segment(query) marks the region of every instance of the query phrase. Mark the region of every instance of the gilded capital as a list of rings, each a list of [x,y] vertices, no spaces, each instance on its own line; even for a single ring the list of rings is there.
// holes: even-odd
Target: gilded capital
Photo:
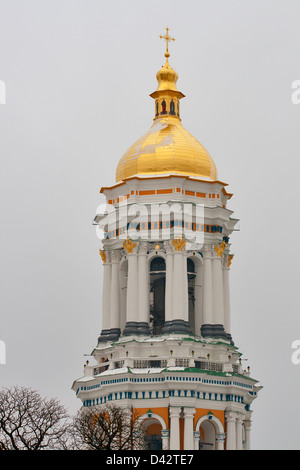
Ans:
[[[230,254],[228,257],[228,262],[227,267],[229,268],[231,264],[232,260],[234,256],[234,254]]]
[[[217,254],[217,256],[222,257],[224,251],[227,245],[225,241],[223,241],[220,245],[216,245],[214,248]]]
[[[136,243],[132,242],[128,237],[123,243],[123,245],[124,249],[128,252],[126,253],[133,253],[133,249],[136,247]]]
[[[99,248],[99,253],[102,259],[103,263],[106,263],[106,254],[104,250],[100,249]]]
[[[183,251],[183,250],[186,245],[186,240],[183,238],[179,238],[172,240],[172,243],[175,249],[175,251]]]

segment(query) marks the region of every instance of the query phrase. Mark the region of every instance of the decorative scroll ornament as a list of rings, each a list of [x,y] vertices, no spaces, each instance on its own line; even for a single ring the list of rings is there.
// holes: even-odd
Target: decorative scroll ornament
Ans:
[[[133,253],[133,249],[136,247],[136,243],[132,242],[128,237],[123,243],[123,245],[124,249],[128,252],[126,253]]]
[[[104,250],[99,249],[99,253],[102,259],[103,263],[106,263],[106,254]]]
[[[228,262],[227,267],[229,268],[231,264],[232,260],[234,256],[234,254],[230,254],[228,257]]]
[[[172,243],[175,249],[175,251],[183,251],[183,249],[186,245],[186,241],[183,237],[182,239],[179,238],[177,239],[172,240]]]
[[[223,241],[220,245],[216,245],[215,248],[214,248],[217,254],[217,256],[222,257],[223,252],[225,249],[227,245],[225,241]]]

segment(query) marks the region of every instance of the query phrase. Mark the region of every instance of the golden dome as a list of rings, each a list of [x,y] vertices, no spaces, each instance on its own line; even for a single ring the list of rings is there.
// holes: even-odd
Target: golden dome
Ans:
[[[181,124],[179,108],[179,100],[185,96],[176,87],[178,75],[168,63],[169,54],[168,49],[165,54],[166,63],[158,72],[156,76],[158,83],[157,89],[150,95],[155,101],[155,116],[153,124],[149,131],[145,134],[127,150],[119,162],[116,172],[116,183],[135,176],[143,177],[170,175],[180,175],[205,179],[212,181],[217,180],[217,170],[212,158],[205,148]],[[167,31],[168,40],[172,39],[168,35]]]
[[[170,174],[197,177],[212,180],[217,180],[217,171],[214,163],[211,157],[207,151],[181,124],[180,120],[175,117],[168,116],[155,119],[153,124],[149,131],[127,150],[119,162],[116,172],[116,181],[118,182],[134,176],[159,176]]]

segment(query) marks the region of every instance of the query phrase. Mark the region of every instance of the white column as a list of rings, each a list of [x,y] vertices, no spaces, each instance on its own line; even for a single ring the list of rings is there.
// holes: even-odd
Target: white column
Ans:
[[[182,260],[183,268],[182,266],[183,278],[183,318],[187,323],[189,320],[189,304],[188,289],[188,285],[187,264],[187,258],[185,254],[186,253],[183,253]]]
[[[175,407],[171,407],[170,410],[170,450],[180,450],[180,435],[179,424],[179,420],[181,409]]]
[[[183,320],[188,323],[188,293],[187,270],[187,260],[184,251],[174,251],[173,265],[173,320]]]
[[[225,413],[226,425],[226,450],[236,450],[236,413],[231,411],[226,411]]]
[[[223,285],[224,305],[224,324],[225,332],[229,334],[231,333],[230,328],[231,330],[230,323],[230,293],[229,278],[229,274],[230,270],[229,267],[225,266],[223,268]]]
[[[173,320],[187,320],[184,318],[184,295],[183,290],[184,292],[183,279],[183,253],[180,251],[174,251],[174,259],[173,282]]]
[[[185,406],[184,411],[184,450],[194,450],[194,420],[195,408],[186,408]]]
[[[111,253],[111,281],[110,304],[110,329],[120,329],[120,292],[119,275],[120,251],[114,250]]]
[[[217,450],[224,450],[224,446],[225,434],[223,433],[218,433],[217,432],[216,437]]]
[[[224,307],[223,284],[222,260],[222,258],[215,254],[212,261],[213,265],[213,270],[212,268],[213,274],[213,324],[224,325]]]
[[[243,429],[242,427],[243,419],[242,415],[238,414],[237,416],[236,423],[236,450],[243,450]]]
[[[208,248],[203,251],[203,324],[213,324],[212,311],[212,298],[213,294],[212,289],[212,259],[211,250],[212,249]]]
[[[165,322],[168,322],[172,320],[173,304],[173,250],[172,245],[170,241],[166,241],[164,244],[166,251],[166,275],[165,298]]]
[[[200,436],[200,432],[198,431],[194,431],[194,450],[199,450],[199,444]]]
[[[250,420],[246,420],[244,421],[245,437],[245,450],[249,450],[251,449],[250,440],[251,422]]]
[[[149,323],[149,284],[148,275],[147,248],[147,242],[139,242],[138,267],[138,322],[144,322]]]
[[[128,269],[127,292],[127,301],[126,318],[126,322],[137,322],[138,302],[137,303],[138,296],[137,298],[138,280],[138,273],[137,254],[133,252],[127,254],[128,264]]]
[[[106,260],[103,264],[103,280],[102,303],[102,330],[109,330],[110,326],[110,306],[111,284],[111,271],[110,256],[108,252],[105,252]]]
[[[161,431],[162,437],[162,450],[169,450],[169,430],[163,430]]]

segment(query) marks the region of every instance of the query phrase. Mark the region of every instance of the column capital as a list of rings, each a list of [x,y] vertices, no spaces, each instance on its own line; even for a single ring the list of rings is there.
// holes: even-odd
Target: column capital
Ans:
[[[110,253],[110,258],[112,263],[119,263],[121,259],[122,255],[121,250],[111,250]]]
[[[251,429],[252,421],[248,420],[244,420],[244,425],[245,429],[251,430],[249,429]]]
[[[167,255],[172,254],[173,254],[174,250],[174,248],[172,244],[172,241],[170,240],[165,240],[163,243],[165,251]]]
[[[173,418],[174,416],[174,418],[178,417],[179,419],[181,412],[181,407],[170,407],[169,410],[170,417]]]
[[[106,250],[99,249],[99,253],[103,262],[103,264],[107,264],[110,263],[111,259],[110,258],[110,251],[106,251]]]
[[[161,432],[162,438],[168,438],[170,433],[171,432],[167,429],[162,429]]]
[[[172,245],[174,246],[175,252],[181,252],[185,251],[186,243],[186,239],[184,238],[177,238],[172,240]]]
[[[236,421],[239,422],[243,422],[245,418],[245,415],[241,413],[238,412],[236,417]]]
[[[184,412],[184,417],[193,418],[195,413],[195,408],[186,407],[185,406],[183,410]]]
[[[225,433],[217,433],[216,436],[216,440],[219,441],[224,441],[226,436],[225,437]]]
[[[147,255],[148,247],[149,249],[148,244],[148,242],[146,241],[141,241],[138,243],[137,250],[138,254],[141,255]]]
[[[216,254],[218,258],[222,258],[223,253],[227,245],[227,244],[224,240],[223,242],[219,244],[214,246],[214,249]]]
[[[225,410],[225,420],[228,421],[236,421],[238,413],[234,411],[230,410]]]
[[[133,241],[128,238],[123,242],[123,247],[127,253],[127,255],[130,254],[136,254],[137,244]]]
[[[232,254],[226,253],[225,255],[224,253],[223,262],[223,268],[226,270],[230,270],[230,266],[233,258],[234,256],[234,254]]]
[[[205,245],[201,251],[202,254],[204,259],[211,259],[213,256],[213,247],[210,245]]]

